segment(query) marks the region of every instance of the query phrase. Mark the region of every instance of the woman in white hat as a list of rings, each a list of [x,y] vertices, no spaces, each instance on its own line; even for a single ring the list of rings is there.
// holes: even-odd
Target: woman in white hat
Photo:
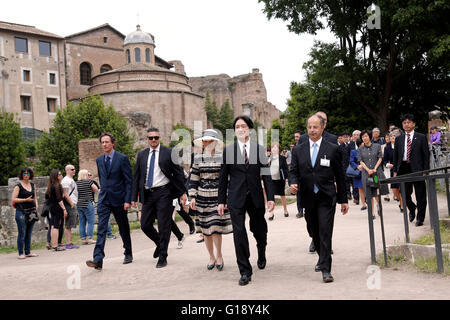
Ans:
[[[225,212],[224,216],[220,216],[217,211],[218,201],[218,187],[220,168],[221,168],[223,144],[217,131],[213,129],[208,129],[203,132],[202,136],[193,142],[197,144],[202,144],[203,152],[195,156],[191,174],[189,189],[190,205],[191,209],[197,211],[197,217],[196,222],[204,237],[204,241],[210,257],[206,268],[211,271],[215,266],[219,271],[223,271],[224,263],[221,250],[222,244],[222,234],[227,234],[232,232],[232,227],[230,215],[228,211]],[[216,249],[217,255],[214,254],[214,246]]]

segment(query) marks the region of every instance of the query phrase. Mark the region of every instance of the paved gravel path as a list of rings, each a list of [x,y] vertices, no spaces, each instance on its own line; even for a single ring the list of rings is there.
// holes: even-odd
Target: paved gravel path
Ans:
[[[367,211],[361,211],[360,207],[351,203],[349,213],[344,216],[339,211],[336,215],[333,239],[333,274],[335,281],[329,284],[322,283],[321,274],[313,272],[318,255],[307,252],[310,242],[306,229],[305,218],[295,218],[296,203],[287,206],[291,215],[287,218],[282,215],[282,207],[277,207],[275,220],[267,222],[269,226],[266,269],[261,271],[256,266],[257,253],[255,240],[249,232],[251,256],[253,271],[252,282],[244,287],[238,286],[239,273],[236,265],[232,234],[223,237],[224,271],[207,271],[208,255],[203,243],[197,244],[198,235],[187,235],[183,249],[176,249],[177,240],[173,235],[169,246],[168,267],[155,269],[156,259],[152,258],[154,244],[139,229],[132,232],[134,262],[124,266],[121,239],[108,240],[105,249],[104,269],[100,272],[85,266],[85,260],[92,259],[93,245],[62,252],[52,252],[45,250],[34,251],[40,256],[23,260],[17,260],[17,254],[0,254],[0,299],[204,299],[275,299],[449,299],[450,277],[436,274],[427,274],[410,267],[403,267],[398,270],[382,269],[380,275],[380,289],[369,289],[367,283],[371,274],[367,273],[370,261]],[[403,219],[398,209],[398,203],[392,201],[384,203],[386,238],[388,244],[403,243],[404,239]],[[423,227],[410,226],[411,238],[416,239],[430,229],[427,211],[427,218]],[[380,219],[375,219],[377,253],[382,253]],[[447,214],[446,199],[439,196],[440,213],[443,218]],[[182,222],[178,222],[183,233],[188,234],[188,226]]]

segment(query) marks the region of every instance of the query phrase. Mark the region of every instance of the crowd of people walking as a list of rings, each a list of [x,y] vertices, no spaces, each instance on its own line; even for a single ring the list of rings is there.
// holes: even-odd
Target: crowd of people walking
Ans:
[[[203,237],[196,242],[204,242],[208,258],[206,265],[207,270],[223,271],[222,236],[232,233],[237,263],[240,275],[239,285],[247,285],[252,279],[253,271],[249,260],[250,250],[245,221],[248,213],[250,229],[257,243],[257,267],[263,271],[267,263],[266,251],[268,226],[266,219],[274,223],[275,195],[280,197],[285,218],[289,216],[286,200],[286,193],[297,196],[297,218],[305,218],[311,243],[308,251],[317,253],[319,259],[313,270],[322,273],[323,282],[332,282],[332,238],[336,205],[340,203],[340,212],[345,215],[349,210],[348,201],[353,200],[363,211],[367,209],[367,182],[375,176],[381,179],[430,169],[429,145],[435,144],[440,138],[435,131],[429,143],[425,135],[414,131],[415,123],[414,116],[408,113],[401,118],[401,129],[389,124],[389,131],[382,135],[378,128],[333,134],[326,131],[327,115],[320,111],[307,118],[306,133],[297,130],[289,150],[282,150],[278,142],[273,142],[267,150],[249,137],[254,125],[248,116],[236,116],[233,126],[237,140],[225,147],[216,130],[208,129],[192,142],[197,151],[187,173],[171,155],[172,150],[162,145],[159,128],[148,128],[147,133],[148,147],[138,153],[133,173],[128,157],[115,149],[116,141],[111,133],[103,133],[99,139],[103,152],[96,160],[99,184],[93,180],[90,171],[81,169],[76,182],[76,167],[69,163],[65,168],[65,176],[57,169],[51,171],[45,196],[44,211],[48,224],[47,249],[57,251],[80,248],[71,241],[72,230],[78,226],[82,245],[95,244],[92,259],[86,261],[87,267],[103,270],[105,240],[112,237],[110,219],[111,212],[116,221],[123,244],[124,264],[133,263],[132,241],[127,211],[140,205],[140,229],[156,245],[152,256],[157,259],[156,268],[165,268],[168,263],[170,235],[174,232],[178,241],[177,248],[182,248],[185,237],[174,222],[174,213],[178,212],[189,226],[189,234],[198,233]],[[20,259],[37,256],[30,251],[31,235],[39,207],[31,168],[23,168],[19,175],[19,181],[13,190],[12,199],[15,206],[18,231],[17,247]],[[416,226],[423,225],[427,203],[425,182],[405,184],[407,208],[404,209],[399,184],[390,184],[394,201],[398,201],[400,213],[408,210],[410,222],[416,221]],[[94,241],[95,209],[94,200],[98,192],[97,213],[98,217],[97,236]],[[388,185],[382,184],[380,194],[386,201],[390,201]],[[372,198],[372,208],[378,207],[378,199]],[[413,187],[417,203],[412,202]]]

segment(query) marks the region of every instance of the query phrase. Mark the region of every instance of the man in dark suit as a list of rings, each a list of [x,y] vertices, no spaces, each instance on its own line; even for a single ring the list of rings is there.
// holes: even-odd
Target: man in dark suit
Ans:
[[[138,152],[133,181],[132,196],[132,205],[135,206],[139,196],[139,200],[143,204],[140,223],[142,231],[156,244],[156,248],[153,257],[158,259],[156,267],[161,268],[167,265],[168,246],[170,239],[170,235],[173,223],[172,215],[174,210],[173,199],[179,198],[183,205],[186,201],[186,197],[184,181],[184,172],[182,167],[172,160],[172,149],[165,147],[160,144],[160,134],[158,128],[149,128],[147,131],[147,137],[150,148]],[[158,232],[153,225],[155,219],[158,219]]]
[[[395,140],[394,153],[394,176],[427,170],[430,168],[430,156],[427,139],[425,135],[414,131],[415,123],[413,114],[405,114],[402,118],[402,126],[405,132]],[[417,215],[416,226],[422,226],[424,221],[427,203],[426,185],[424,181],[405,183],[406,201],[409,212],[409,219],[412,223],[416,217],[415,211],[417,207]],[[413,185],[414,187],[417,205],[411,199]]]
[[[98,270],[102,270],[103,260],[105,256],[104,249],[109,218],[112,211],[119,228],[119,232],[123,242],[124,254],[125,256],[123,264],[127,264],[132,262],[133,258],[129,223],[126,211],[130,208],[131,202],[132,171],[128,156],[114,150],[115,140],[112,134],[108,133],[103,133],[100,137],[100,142],[105,153],[96,159],[100,188],[97,208],[98,218],[97,241],[94,249],[93,260],[86,261],[87,265]]]
[[[324,130],[322,134],[322,137],[327,141],[334,144],[338,145],[338,140],[337,136],[328,132]],[[325,128],[327,123],[327,115],[323,111],[319,111],[314,114],[324,119],[325,125],[324,129]],[[299,141],[298,144],[308,141],[308,136],[309,135],[305,134],[301,136]]]
[[[252,269],[249,261],[250,253],[248,239],[245,224],[245,213],[249,213],[250,221],[250,228],[257,242],[258,254],[257,265],[259,269],[264,269],[266,265],[267,223],[264,216],[265,212],[265,206],[261,180],[262,176],[267,197],[268,210],[272,211],[274,207],[274,195],[270,171],[264,147],[256,143],[250,141],[250,130],[254,128],[252,120],[246,116],[238,116],[234,121],[234,129],[238,140],[224,149],[223,160],[219,177],[218,200],[218,213],[223,216],[226,204],[230,212],[233,229],[233,236],[238,267],[241,275],[238,285],[246,285],[251,281]]]
[[[345,180],[342,165],[341,153],[336,145],[325,140],[322,135],[325,126],[324,119],[314,114],[307,120],[308,141],[294,147],[291,168],[291,193],[295,194],[298,189],[298,185],[302,185],[300,190],[302,205],[305,210],[305,218],[312,231],[314,245],[319,256],[319,260],[315,268],[317,272],[322,271],[323,282],[330,282],[334,280],[331,274],[331,246],[336,202],[341,204],[341,213],[346,214],[349,210],[345,188]],[[336,193],[335,181],[337,188]]]

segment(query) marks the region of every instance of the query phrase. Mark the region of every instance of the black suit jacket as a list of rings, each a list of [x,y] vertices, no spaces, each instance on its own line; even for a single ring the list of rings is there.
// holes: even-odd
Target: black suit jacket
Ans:
[[[338,145],[337,138],[337,136],[326,131],[323,131],[322,136],[323,139],[333,144]],[[297,144],[300,144],[309,141],[309,137],[308,134],[305,134],[301,135],[299,140]]]
[[[351,149],[350,148],[350,144],[342,143],[338,148],[341,153],[342,161],[342,166],[345,172],[348,166],[349,166],[350,158],[350,153]]]
[[[290,184],[299,184],[300,200],[302,208],[310,208],[314,207],[314,183],[318,188],[328,198],[327,205],[333,206],[337,203],[348,203],[346,192],[345,179],[342,163],[341,153],[338,149],[337,145],[330,143],[324,139],[322,139],[314,167],[312,167],[311,161],[309,141],[301,144],[294,147],[292,153],[292,159],[290,173]],[[330,167],[320,165],[320,160],[325,157],[330,160]],[[334,183],[336,180],[337,192]]]
[[[265,208],[263,192],[261,184],[261,175],[262,177],[267,196],[267,201],[274,201],[274,194],[268,161],[263,147],[255,143],[251,142],[250,146],[249,163],[248,169],[245,167],[243,154],[242,154],[237,141],[224,149],[223,156],[223,161],[221,168],[219,179],[218,200],[219,204],[227,204],[230,209],[241,209],[245,207],[247,192],[250,192],[254,204],[256,208]]]
[[[413,172],[417,172],[431,169],[430,168],[430,156],[427,138],[425,135],[414,131],[414,134],[411,146],[410,163],[412,173]],[[405,150],[405,139],[406,135],[402,134],[401,136],[397,137],[395,141],[394,152],[394,172],[398,172],[404,156]]]
[[[100,185],[100,191],[98,199],[98,203],[108,203],[114,206],[121,206],[125,203],[131,203],[132,175],[131,165],[127,156],[115,150],[114,156],[110,165],[109,171],[106,170],[105,163],[105,154],[99,156],[96,160]]]
[[[278,155],[279,167],[279,169],[281,180],[285,180],[288,179],[288,174],[289,174],[287,162],[286,157],[285,157],[282,155]]]
[[[178,198],[185,193],[184,172],[182,167],[171,160],[171,153],[172,149],[160,145],[158,164],[162,172],[170,180],[169,187],[172,199]],[[139,152],[137,158],[133,180],[132,197],[132,201],[136,202],[138,198],[138,192],[139,194],[139,200],[142,204],[145,200],[143,199],[146,181],[148,159],[150,152],[150,147]]]

